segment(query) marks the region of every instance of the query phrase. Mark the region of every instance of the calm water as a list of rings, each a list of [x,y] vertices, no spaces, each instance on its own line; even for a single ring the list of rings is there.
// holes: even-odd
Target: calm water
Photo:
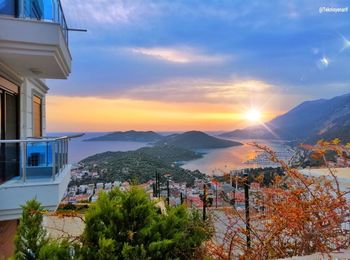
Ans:
[[[200,152],[204,152],[205,154],[202,158],[185,163],[182,167],[186,169],[194,170],[198,170],[209,175],[222,175],[223,172],[228,172],[233,169],[244,168],[248,166],[242,163],[245,161],[254,158],[255,154],[255,149],[251,146],[247,144],[242,145],[244,146],[238,146],[220,149],[200,150]]]
[[[203,158],[187,162],[181,167],[192,170],[197,169],[204,173],[210,175],[214,174],[219,175],[233,169],[248,167],[243,162],[254,157],[256,148],[253,147],[247,144],[250,140],[241,141],[245,145],[240,146],[218,149],[200,150],[200,152],[204,152],[205,154]],[[69,160],[71,163],[75,163],[91,155],[108,151],[128,151],[135,150],[148,145],[148,143],[136,142],[118,142],[120,141],[110,142],[99,141],[93,142],[85,142],[84,140],[94,137],[107,134],[103,132],[98,133],[87,133],[82,137],[72,139],[69,144]],[[74,135],[74,133],[51,133],[51,135],[57,136]],[[259,143],[270,144],[265,141],[259,141]]]
[[[69,143],[69,163],[76,163],[85,158],[92,155],[108,151],[127,151],[136,150],[140,148],[148,145],[147,143],[137,142],[118,142],[120,141],[112,142],[107,142],[101,141],[89,142],[83,141],[92,137],[101,136],[107,133],[86,133],[84,136],[77,138],[72,139]],[[58,136],[73,135],[76,133],[51,133],[51,135]]]
[[[242,163],[248,160],[252,159],[256,156],[256,152],[258,149],[249,144],[255,142],[272,147],[278,143],[284,142],[282,141],[253,140],[237,140],[244,144],[241,146],[237,146],[226,148],[219,149],[199,150],[205,153],[204,157],[199,159],[190,161],[181,166],[186,169],[194,170],[198,170],[209,175],[222,175],[223,173],[227,173],[231,170],[258,166],[256,165],[249,165]]]

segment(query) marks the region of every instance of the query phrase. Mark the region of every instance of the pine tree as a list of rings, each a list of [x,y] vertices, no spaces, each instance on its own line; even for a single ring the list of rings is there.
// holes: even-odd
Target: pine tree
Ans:
[[[39,255],[37,259],[40,260],[48,260],[46,259],[55,260],[64,260],[75,259],[75,256],[77,256],[79,251],[78,246],[73,243],[71,243],[67,240],[64,240],[60,241],[51,239],[41,247],[39,251]]]
[[[90,208],[86,215],[86,225],[83,236],[83,259],[172,259],[176,258],[189,259],[205,240],[209,239],[210,233],[205,225],[201,220],[199,214],[189,211],[183,207],[168,208],[167,214],[161,214],[154,202],[150,201],[146,193],[142,190],[133,187],[129,192],[121,192],[117,189],[107,193],[102,193],[95,205]]]
[[[27,202],[26,205],[22,206],[23,211],[17,231],[15,239],[15,247],[16,245],[15,254],[15,258],[20,260],[24,259],[28,260],[33,259],[37,259],[41,248],[46,242],[46,233],[42,225],[43,213],[42,215],[43,208],[38,201],[34,199]]]

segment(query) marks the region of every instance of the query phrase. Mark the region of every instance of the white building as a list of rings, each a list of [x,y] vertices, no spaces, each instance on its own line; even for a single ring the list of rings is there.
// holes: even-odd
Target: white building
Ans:
[[[104,187],[104,183],[97,183],[96,186],[97,191],[98,190],[102,190]]]
[[[108,190],[112,189],[112,183],[110,182],[106,183],[105,184],[105,189]]]
[[[68,30],[60,0],[2,0],[0,3],[0,130],[0,242],[0,259],[5,258],[11,254],[13,249],[12,243],[14,235],[21,212],[21,206],[28,200],[35,198],[48,210],[55,210],[63,197],[70,179],[70,165],[68,165],[68,137],[52,138],[46,138],[45,96],[48,90],[45,79],[66,79],[70,73],[72,60],[68,45]]]
[[[79,193],[86,193],[86,192],[88,188],[88,186],[86,185],[80,185],[78,191],[79,189]]]

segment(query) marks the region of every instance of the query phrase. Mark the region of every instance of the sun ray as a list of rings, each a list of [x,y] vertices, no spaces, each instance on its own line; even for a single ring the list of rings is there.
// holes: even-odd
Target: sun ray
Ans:
[[[260,122],[262,118],[262,116],[260,110],[259,110],[255,108],[251,108],[251,109],[245,112],[245,117],[248,121],[253,122]]]

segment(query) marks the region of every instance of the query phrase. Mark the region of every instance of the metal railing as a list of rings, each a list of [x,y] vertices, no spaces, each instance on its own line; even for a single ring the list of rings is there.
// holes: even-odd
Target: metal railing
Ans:
[[[31,178],[50,178],[54,181],[56,177],[68,164],[68,143],[69,139],[79,136],[63,136],[65,137],[51,138],[47,137],[37,138],[30,138],[23,140],[0,140],[0,169],[8,179],[19,175],[23,182],[25,182]]]
[[[60,0],[2,0],[0,6],[0,15],[4,15],[9,16],[25,19],[41,20],[55,23],[59,24],[65,40],[68,46],[68,28],[65,16],[63,10],[62,5]]]

